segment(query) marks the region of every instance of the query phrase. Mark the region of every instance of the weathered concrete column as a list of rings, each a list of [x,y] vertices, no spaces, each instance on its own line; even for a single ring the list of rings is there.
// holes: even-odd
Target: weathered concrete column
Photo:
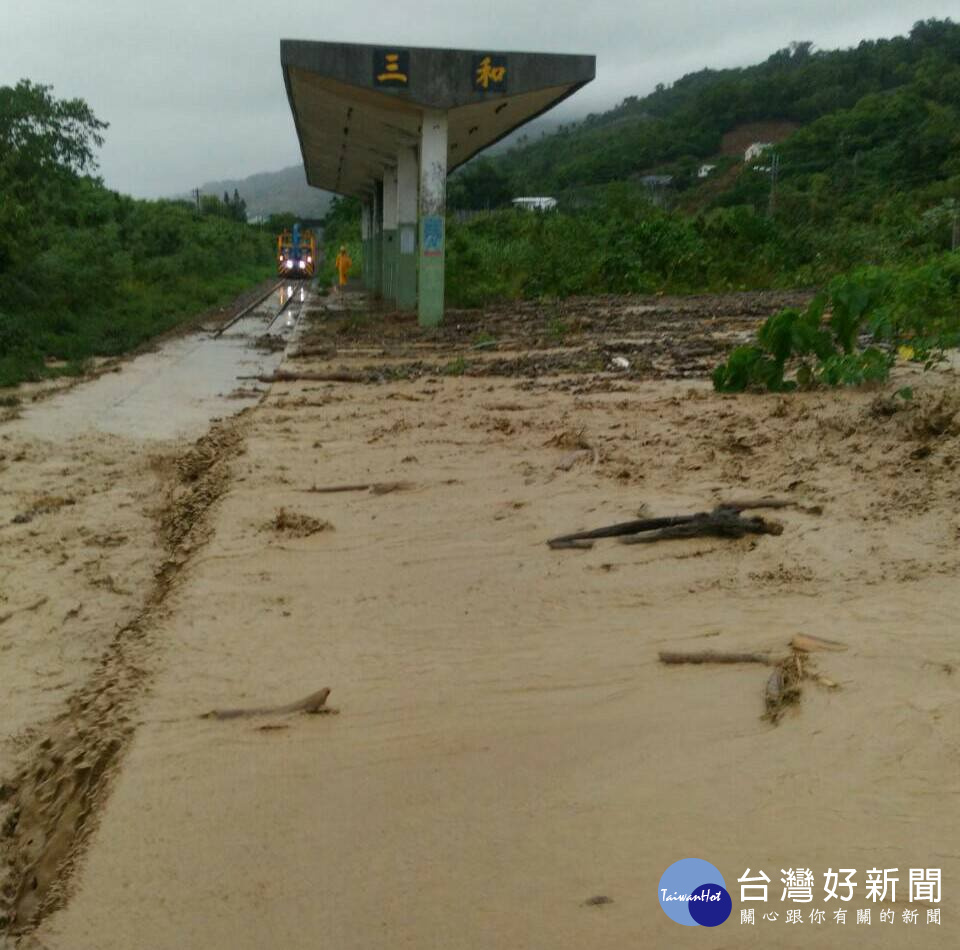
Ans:
[[[398,153],[397,179],[398,187],[398,227],[399,243],[397,259],[397,305],[400,310],[412,310],[417,304],[417,215],[418,193],[418,166],[416,149],[402,146]]]
[[[420,164],[419,223],[420,250],[419,257],[418,319],[421,326],[435,326],[442,320],[444,305],[445,219],[445,195],[446,189],[448,125],[446,111],[426,110],[423,116],[421,131]]]
[[[371,203],[364,200],[361,204],[361,234],[362,264],[361,277],[364,288],[370,289],[370,280],[371,258],[370,239],[372,215]],[[339,279],[335,275],[335,280]]]
[[[383,185],[382,286],[384,300],[392,303],[396,302],[397,258],[398,241],[397,236],[398,212],[397,199],[398,182],[396,169],[387,169],[384,176]]]

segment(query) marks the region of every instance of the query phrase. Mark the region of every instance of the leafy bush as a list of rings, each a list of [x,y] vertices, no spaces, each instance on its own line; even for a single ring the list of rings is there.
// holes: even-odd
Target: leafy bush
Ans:
[[[919,267],[867,268],[833,279],[826,292],[815,298],[805,311],[786,309],[768,318],[757,333],[757,345],[734,348],[726,362],[714,369],[713,384],[718,391],[735,392],[756,389],[777,391],[816,385],[855,385],[886,380],[897,350],[930,366],[946,348],[960,343],[960,256],[947,253]],[[794,379],[784,378],[788,366],[794,370]],[[885,346],[860,344],[865,339]]]

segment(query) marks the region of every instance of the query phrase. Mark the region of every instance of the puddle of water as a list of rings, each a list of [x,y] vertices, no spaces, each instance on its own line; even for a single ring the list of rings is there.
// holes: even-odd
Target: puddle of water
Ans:
[[[235,389],[257,387],[256,380],[238,380],[238,376],[270,373],[281,363],[284,353],[259,351],[250,347],[250,339],[266,331],[272,315],[252,313],[218,339],[205,334],[192,334],[163,343],[155,352],[146,353],[122,364],[121,370],[78,385],[58,395],[25,408],[20,418],[10,423],[7,431],[52,440],[69,438],[85,432],[102,432],[144,440],[164,440],[199,437],[207,428],[213,418],[233,414],[250,403],[250,399],[227,398]],[[270,330],[292,339],[297,328],[287,326],[288,312],[296,323],[300,311],[295,301]]]

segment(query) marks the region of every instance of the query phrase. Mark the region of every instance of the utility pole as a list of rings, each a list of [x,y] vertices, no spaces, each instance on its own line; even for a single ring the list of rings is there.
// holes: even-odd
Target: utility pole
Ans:
[[[195,200],[196,209],[198,216],[200,213],[200,188],[194,188],[191,192]]]
[[[774,216],[778,178],[779,177],[780,157],[775,151],[772,155],[772,160],[770,172],[771,176],[771,185],[768,206],[768,217],[772,218]]]

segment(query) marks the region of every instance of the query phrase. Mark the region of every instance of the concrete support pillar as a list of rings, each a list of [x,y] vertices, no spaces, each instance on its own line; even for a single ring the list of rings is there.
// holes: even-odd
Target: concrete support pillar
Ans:
[[[446,186],[448,125],[446,111],[426,110],[423,116],[421,133],[419,213],[419,273],[418,318],[421,326],[435,326],[442,320],[444,305],[445,229],[445,200]]]
[[[362,282],[365,289],[370,289],[370,240],[372,213],[371,203],[364,201],[361,205],[361,248],[362,252],[361,273]]]
[[[383,183],[382,281],[383,298],[390,303],[395,303],[397,298],[396,281],[397,283],[398,217],[397,192],[398,180],[396,169],[388,169],[385,173]]]
[[[383,182],[376,180],[372,204],[371,253],[371,283],[369,289],[374,296],[379,296],[382,292],[382,242],[383,220]]]
[[[397,179],[398,199],[398,233],[399,243],[397,259],[397,279],[396,296],[398,309],[411,311],[417,304],[417,242],[418,172],[417,149],[403,146],[398,153]]]

